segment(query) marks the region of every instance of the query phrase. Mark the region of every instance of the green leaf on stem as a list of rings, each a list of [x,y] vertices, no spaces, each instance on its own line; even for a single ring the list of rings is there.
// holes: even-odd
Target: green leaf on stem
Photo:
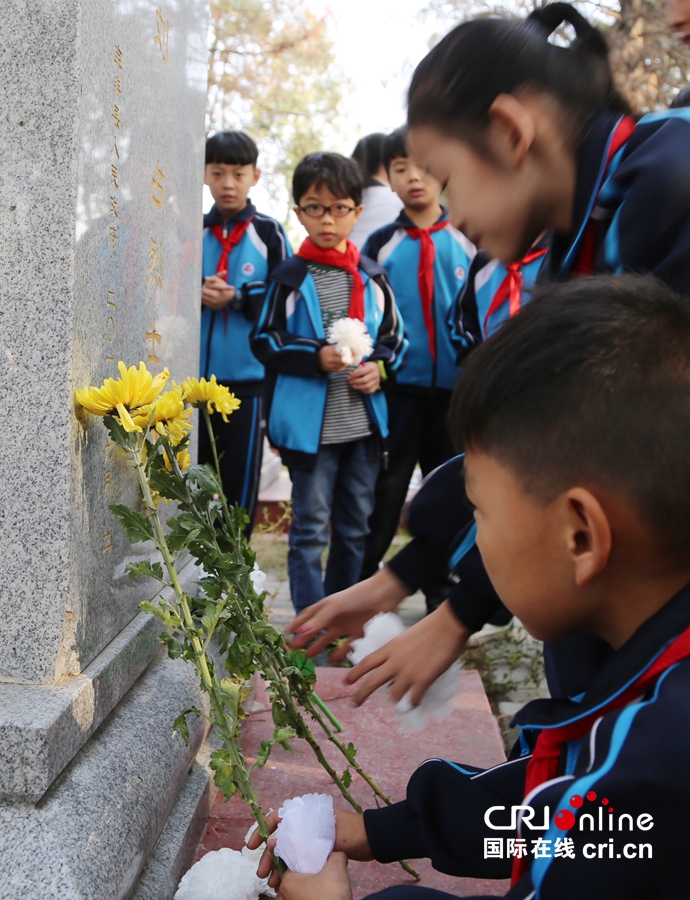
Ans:
[[[151,603],[147,601],[140,602],[140,609],[145,613],[150,615],[154,615],[163,620],[165,614],[165,610],[159,606],[155,604]]]
[[[164,498],[183,502],[187,499],[186,492],[183,486],[174,474],[170,472],[163,466],[159,468],[152,464],[150,475],[150,483],[152,488]]]
[[[125,569],[131,579],[136,579],[142,576],[146,576],[154,579],[164,584],[166,583],[161,564],[157,562],[153,563],[149,560],[145,560],[141,562],[128,564]]]
[[[167,647],[168,656],[173,660],[178,658],[183,655],[184,649],[182,643],[167,632],[163,632],[157,639],[159,643]]]
[[[114,416],[105,416],[103,422],[113,442],[124,449],[129,449],[130,443],[130,439],[129,435],[124,428]]]
[[[218,477],[212,467],[208,465],[197,465],[190,467],[187,473],[188,480],[198,485],[203,490],[212,495],[221,493],[221,487],[218,481]]]
[[[186,715],[193,715],[197,718],[202,716],[202,712],[195,707],[188,707],[181,712],[175,720],[173,724],[173,732],[179,731],[184,741],[186,746],[189,746],[189,728],[186,719]]]
[[[344,754],[349,763],[354,763],[357,752],[355,745],[350,741],[345,749]]]
[[[134,542],[141,542],[153,540],[153,531],[151,522],[146,516],[139,512],[131,510],[126,506],[122,504],[111,504],[109,507],[110,511],[119,518],[128,538]]]
[[[348,790],[352,783],[352,776],[349,768],[346,768],[341,777],[342,784]]]

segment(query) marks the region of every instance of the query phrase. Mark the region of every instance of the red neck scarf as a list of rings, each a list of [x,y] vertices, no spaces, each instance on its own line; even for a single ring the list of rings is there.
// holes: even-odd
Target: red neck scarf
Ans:
[[[624,707],[637,699],[656,683],[659,677],[669,668],[690,655],[690,628],[687,628],[666,647],[662,652],[630,686],[606,705],[576,721],[557,728],[543,729],[539,735],[530,761],[527,767],[525,787],[525,799],[537,787],[558,776],[559,764],[562,750],[566,742],[573,740],[580,740],[588,734],[596,720],[617,709]],[[514,857],[511,884],[513,885],[523,876],[527,869],[527,859]]]
[[[508,298],[509,302],[509,315],[514,317],[521,309],[521,294],[523,285],[522,268],[547,253],[548,247],[535,250],[531,250],[519,261],[506,266],[507,272],[491,302],[484,319],[483,328],[484,335],[486,339],[488,323],[491,316]]]
[[[227,281],[229,273],[228,268],[229,257],[234,247],[238,245],[245,233],[253,218],[253,216],[248,219],[241,221],[235,223],[227,236],[224,236],[224,227],[218,224],[211,225],[209,229],[221,245],[222,249],[221,254],[216,269],[216,273],[226,270],[225,280]],[[227,331],[228,315],[228,307],[226,306],[222,309],[224,330]]]
[[[435,328],[433,313],[435,245],[430,233],[444,229],[448,224],[448,220],[444,220],[433,225],[429,228],[405,227],[405,231],[413,240],[420,240],[420,255],[418,271],[418,283],[422,306],[422,310],[428,336],[430,352],[434,362],[436,361]]]
[[[245,233],[253,218],[253,215],[249,219],[237,222],[233,226],[229,233],[225,237],[223,225],[215,224],[210,226],[210,231],[216,238],[221,245],[222,251],[216,269],[216,273],[225,270],[227,273],[228,267],[228,260],[233,248],[238,245]]]
[[[596,246],[597,226],[592,212],[583,232],[580,247],[573,268],[573,275],[578,276],[590,275],[594,273],[596,257]],[[615,129],[611,138],[604,168],[598,190],[597,195],[606,179],[610,165],[615,155],[628,140],[635,129],[635,121],[628,115],[622,117]]]
[[[306,260],[322,265],[343,269],[352,275],[353,283],[348,313],[348,317],[358,319],[363,322],[365,317],[364,300],[364,282],[358,266],[360,259],[360,252],[356,245],[348,240],[346,252],[343,253],[334,249],[324,249],[317,246],[308,236],[301,246],[297,255]]]

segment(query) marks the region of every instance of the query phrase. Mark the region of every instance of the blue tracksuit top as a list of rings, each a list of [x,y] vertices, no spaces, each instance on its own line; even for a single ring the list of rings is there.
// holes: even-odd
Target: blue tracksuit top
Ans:
[[[481,250],[475,256],[470,267],[468,278],[458,297],[451,314],[451,338],[458,354],[458,363],[474,347],[497,331],[510,315],[510,306],[508,298],[487,317],[493,300],[508,273],[506,267],[497,259],[493,259]],[[523,286],[521,297],[522,304],[528,303],[531,298],[530,287],[534,285],[545,259],[543,255],[521,267]],[[547,249],[550,238],[545,238],[535,245],[534,250]]]
[[[610,140],[620,116],[611,112],[600,113],[580,147],[572,229],[568,235],[554,235],[550,249],[540,273],[539,280],[569,280],[591,214],[597,223],[595,272],[619,274],[623,272],[651,273],[673,288],[677,293],[690,299],[690,109],[682,108],[646,115],[638,122],[632,135],[614,157],[604,179],[603,169]]]
[[[396,384],[454,389],[457,376],[456,351],[451,340],[450,317],[454,303],[467,278],[471,262],[476,252],[474,245],[460,232],[449,224],[445,229],[430,233],[435,246],[433,315],[435,324],[436,363],[431,355],[418,284],[418,274],[421,242],[409,236],[404,228],[417,227],[404,211],[394,222],[376,231],[369,237],[364,252],[386,270],[399,309],[404,321],[409,345],[405,366],[396,379]],[[444,209],[440,221],[447,220],[447,213]]]
[[[246,312],[228,309],[215,312],[202,305],[201,332],[201,351],[200,374],[207,378],[214,374],[220,382],[258,382],[264,380],[264,368],[250,350],[250,335],[256,319],[249,308]],[[238,290],[244,284],[266,282],[274,268],[283,260],[291,255],[291,249],[283,228],[276,220],[257,212],[250,201],[245,208],[226,224],[229,232],[237,222],[252,220],[237,246],[230,252],[227,282]],[[210,230],[211,225],[224,223],[215,206],[204,217],[202,274],[204,278],[215,274],[222,250],[222,246]]]
[[[272,444],[280,449],[285,461],[290,465],[308,467],[318,451],[328,388],[328,375],[319,367],[318,350],[327,344],[318,292],[305,260],[297,256],[283,262],[274,270],[252,341],[252,350],[267,369],[273,380],[268,419],[268,433]],[[390,375],[399,369],[407,347],[403,326],[385,270],[363,255],[359,265],[364,283],[365,323],[370,334],[375,337],[374,350],[368,359],[382,361]],[[363,396],[373,424],[383,439],[388,435],[386,399],[383,392]]]

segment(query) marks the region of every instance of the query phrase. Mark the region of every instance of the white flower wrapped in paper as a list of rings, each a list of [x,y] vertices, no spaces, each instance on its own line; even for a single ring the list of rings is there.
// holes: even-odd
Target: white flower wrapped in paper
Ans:
[[[281,820],[275,833],[277,838],[275,851],[291,871],[302,874],[316,874],[321,871],[334,847],[335,839],[335,818],[332,798],[328,795],[312,793],[284,801],[283,806],[278,810]]]
[[[173,900],[258,900],[260,895],[275,897],[275,892],[267,886],[267,880],[259,879],[255,873],[265,845],[262,844],[258,850],[250,851],[245,847],[241,852],[226,848],[208,853],[189,869],[180,882]]]
[[[459,689],[462,664],[455,661],[426,691],[417,707],[413,706],[410,699],[411,690],[397,703],[395,717],[401,730],[421,731],[428,717],[432,715],[442,718],[449,714],[452,709],[451,702]],[[352,649],[348,655],[351,662],[355,665],[406,630],[401,618],[393,613],[380,613],[364,624],[364,637],[352,642]]]
[[[358,319],[344,317],[337,320],[329,327],[327,337],[329,344],[333,344],[340,354],[345,365],[359,365],[365,357],[369,356],[373,350],[374,343],[364,323]]]
[[[259,595],[263,593],[265,584],[267,577],[266,573],[261,570],[257,562],[255,562],[253,570],[249,574],[255,593]]]

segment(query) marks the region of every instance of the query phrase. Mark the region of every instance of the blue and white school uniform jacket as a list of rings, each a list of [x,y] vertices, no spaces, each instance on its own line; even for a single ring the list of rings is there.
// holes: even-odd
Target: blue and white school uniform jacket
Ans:
[[[619,274],[625,272],[650,273],[690,300],[690,109],[682,108],[646,115],[637,124],[632,134],[604,171],[610,141],[620,116],[611,112],[603,112],[596,119],[578,151],[578,165],[572,229],[568,235],[554,235],[549,253],[540,273],[539,280],[567,280],[572,276],[586,227],[591,217],[596,223],[596,246],[594,272]]]
[[[507,269],[498,259],[492,258],[485,252],[479,251],[473,259],[467,280],[458,296],[451,314],[451,339],[456,349],[458,363],[462,360],[470,350],[497,331],[510,315],[509,297],[496,309],[488,315],[492,303],[507,274]],[[521,267],[523,285],[521,299],[523,305],[531,300],[530,288],[535,284],[545,259],[543,255]],[[548,248],[550,236],[537,243],[534,248],[535,250]]]
[[[303,258],[296,256],[279,265],[273,272],[260,317],[252,341],[252,350],[265,366],[271,382],[268,436],[273,445],[280,449],[284,462],[291,467],[309,469],[318,453],[328,387],[328,375],[319,366],[318,351],[327,344],[321,308],[314,281]],[[384,269],[363,255],[358,264],[364,283],[365,323],[370,336],[375,337],[374,349],[368,360],[382,360],[388,375],[396,373],[400,367],[407,348],[403,325]],[[388,433],[386,401],[382,391],[363,397],[375,431],[385,440]]]
[[[282,226],[275,220],[258,212],[249,201],[245,208],[226,224],[229,231],[236,223],[252,219],[237,247],[233,248],[229,256],[227,282],[239,291],[243,285],[258,283],[259,303],[249,300],[243,312],[230,309],[215,311],[202,305],[200,375],[207,378],[214,374],[220,382],[230,382],[246,393],[261,393],[265,369],[250,350],[250,335],[260,308],[266,281],[277,265],[292,254],[290,246]],[[215,206],[204,217],[202,274],[204,278],[215,275],[222,251],[222,246],[210,230],[211,225],[224,223]]]
[[[418,274],[421,242],[407,235],[405,227],[417,227],[403,210],[394,222],[376,231],[369,237],[364,252],[386,270],[399,309],[404,321],[409,345],[405,366],[396,379],[396,389],[414,385],[418,387],[454,389],[457,376],[456,352],[450,335],[450,315],[457,297],[465,283],[476,248],[463,234],[450,225],[430,234],[435,246],[433,315],[435,326],[436,362],[432,359],[418,284]],[[449,218],[444,209],[439,222]]]

